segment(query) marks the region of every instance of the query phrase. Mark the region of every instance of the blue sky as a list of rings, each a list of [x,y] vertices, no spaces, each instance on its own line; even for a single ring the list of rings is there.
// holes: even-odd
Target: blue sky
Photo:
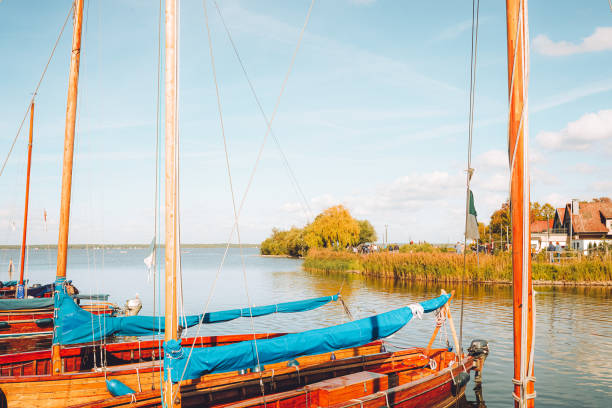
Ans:
[[[463,233],[467,138],[471,15],[470,1],[448,2],[317,0],[272,128],[313,212],[343,202],[356,217],[370,219],[380,234],[388,223],[390,241],[425,240],[437,242],[458,240]],[[158,3],[150,0],[112,1],[86,0],[81,67],[70,242],[149,242],[153,234]],[[531,46],[530,117],[532,199],[560,205],[572,198],[588,199],[612,194],[612,105],[612,15],[606,0],[583,2],[529,2]],[[207,40],[202,2],[184,0],[181,7],[180,98],[182,241],[187,242],[225,242],[230,231],[233,217]],[[486,220],[508,195],[506,144],[507,88],[506,33],[504,2],[481,2],[475,112],[473,189],[480,220]],[[72,2],[3,0],[0,4],[0,156],[6,155],[52,47]],[[220,1],[220,6],[266,113],[270,117],[311,1]],[[37,96],[29,237],[31,243],[56,243],[67,83],[72,27],[69,23]],[[243,195],[266,128],[212,3],[207,3],[236,196]],[[305,224],[306,214],[272,138],[268,140],[239,222],[244,242],[260,242],[273,228]],[[27,123],[0,180],[0,243],[19,243],[22,218],[27,136]],[[48,212],[46,231],[42,214]]]

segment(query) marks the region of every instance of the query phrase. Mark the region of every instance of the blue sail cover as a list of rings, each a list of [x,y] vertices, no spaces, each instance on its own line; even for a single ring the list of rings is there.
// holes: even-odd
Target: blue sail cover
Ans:
[[[331,296],[327,296],[311,299],[276,304],[274,305],[260,306],[249,308],[236,309],[206,313],[202,323],[216,323],[225,322],[242,317],[257,317],[277,313],[292,313],[312,310],[320,307],[332,301],[337,301],[339,294]]]
[[[142,316],[130,316],[118,317],[102,315],[95,315],[79,307],[70,296],[66,294],[62,288],[55,290],[55,315],[54,344],[61,344],[65,345],[98,341],[111,335],[126,336],[149,336],[164,331],[165,321],[164,317]],[[187,327],[197,325],[201,316],[186,316]]]
[[[258,340],[256,344],[252,340],[229,345],[205,348],[193,348],[188,362],[189,349],[183,349],[178,341],[172,340],[164,344],[164,375],[170,374],[172,381],[177,382],[181,380],[198,378],[205,374],[232,371],[254,367],[258,364],[270,364],[288,360],[301,356],[318,354],[346,348],[361,346],[375,340],[387,337],[399,330],[413,318],[411,307],[404,307],[374,316],[330,327],[286,335],[270,339]],[[446,294],[433,299],[419,303],[426,313],[436,310],[448,302],[450,295]],[[255,350],[255,345],[257,349],[258,359]]]
[[[165,317],[141,316],[132,316],[118,317],[102,315],[95,315],[80,308],[70,296],[66,294],[62,285],[57,284],[55,294],[55,319],[54,344],[74,344],[98,341],[103,338],[113,335],[122,336],[149,336],[164,332],[165,324]],[[337,300],[338,295],[313,299],[252,308],[254,317],[278,312],[281,313],[307,311],[321,306],[333,300]],[[228,321],[236,318],[249,316],[249,308],[208,313],[202,318],[202,314],[183,317],[179,320],[179,324],[184,327],[191,327],[197,325],[202,319],[206,323],[212,323]]]

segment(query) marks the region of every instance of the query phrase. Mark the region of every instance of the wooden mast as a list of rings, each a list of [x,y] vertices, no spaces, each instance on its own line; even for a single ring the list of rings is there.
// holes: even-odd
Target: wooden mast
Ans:
[[[75,0],[74,11],[74,22],[68,91],[65,130],[63,162],[60,217],[57,257],[56,282],[61,284],[65,280],[66,274],[71,191],[72,180],[73,157],[77,102],[81,40],[83,8],[84,0]],[[60,374],[61,368],[60,345],[55,343],[52,347],[52,354],[53,374]]]
[[[526,3],[522,0],[507,0],[508,79],[510,100],[509,107],[509,155],[511,166],[511,197],[513,288],[513,330],[514,352],[514,395],[522,399],[522,403],[515,398],[515,407],[534,407],[534,399],[525,399],[525,395],[534,394],[534,382],[527,379],[533,376],[533,365],[531,353],[533,345],[533,295],[531,275],[529,206],[530,200],[529,180],[527,168],[528,162],[525,150],[527,146],[526,133],[527,117],[525,71],[528,57],[525,45],[528,41],[526,25]]]
[[[34,100],[32,100],[30,108],[30,126],[29,131],[28,154],[27,163],[26,182],[25,201],[24,214],[23,229],[20,262],[20,273],[19,284],[16,293],[17,298],[23,298],[25,294],[24,291],[24,272],[26,248],[27,226],[28,220],[29,198],[31,163],[33,136],[34,105]]]
[[[166,0],[165,9],[165,327],[164,342],[177,339],[177,301],[176,297],[177,239],[177,222],[176,217],[177,193],[176,151],[177,115],[177,9],[176,0]],[[180,407],[180,392],[174,389],[169,372],[164,385],[164,401],[166,407]]]

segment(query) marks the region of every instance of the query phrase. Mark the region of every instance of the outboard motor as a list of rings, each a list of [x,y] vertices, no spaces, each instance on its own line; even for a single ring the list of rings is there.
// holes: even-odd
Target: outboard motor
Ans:
[[[489,353],[488,341],[481,339],[474,339],[471,343],[468,349],[468,354],[474,358],[477,363],[477,367],[475,370],[475,383],[478,384],[482,383],[482,371],[485,360]]]
[[[135,297],[136,298],[129,299],[126,301],[125,310],[125,315],[128,316],[136,316],[142,308],[142,303],[137,293]]]

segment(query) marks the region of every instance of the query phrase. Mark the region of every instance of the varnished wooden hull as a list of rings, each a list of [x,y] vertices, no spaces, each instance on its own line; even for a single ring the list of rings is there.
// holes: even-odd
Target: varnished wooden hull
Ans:
[[[157,393],[159,397],[159,377],[161,368],[159,362],[144,363],[114,367],[105,372],[70,373],[56,376],[49,375],[39,376],[16,376],[0,378],[0,407],[3,402],[9,407],[34,407],[49,408],[91,403],[108,398],[110,395],[106,387],[105,379],[117,379],[134,390]],[[205,377],[200,381],[188,381],[195,392],[199,392],[200,388],[215,384],[219,387],[240,388],[244,386],[247,379],[246,385],[254,387],[258,382],[259,374],[248,374],[242,377],[235,372],[224,374],[213,374]],[[296,369],[288,369],[284,379],[277,376],[276,380],[287,381],[293,389],[293,383],[299,376],[301,382],[308,381],[309,370],[314,370],[321,361],[329,361],[329,354],[309,357],[315,364],[305,365],[298,374]],[[367,356],[380,351],[380,343],[337,352],[339,358],[358,355]],[[356,361],[352,361],[349,370],[354,370],[363,363],[362,358],[358,356]],[[254,390],[248,392],[257,395]]]
[[[107,367],[155,361],[163,357],[163,341],[157,340],[147,340],[143,341],[121,342],[107,344],[101,349],[100,345],[95,346],[89,345],[65,347],[61,349],[62,369],[63,373],[78,372],[85,372],[94,370],[102,365],[100,358],[104,358]],[[44,376],[51,374],[51,351],[48,346],[45,350],[0,355],[0,379],[7,377]],[[252,339],[253,335],[231,335],[198,337],[196,341],[196,347],[208,347],[224,345]],[[265,333],[256,335],[258,339],[275,337],[284,333]],[[193,342],[193,338],[186,338],[181,340],[184,346],[190,347]]]
[[[105,378],[118,379],[135,390],[151,390],[159,387],[160,355],[164,356],[158,340],[145,341],[110,344],[105,346],[106,350],[101,353],[99,347],[86,346],[65,348],[61,350],[63,375],[51,375],[51,354],[49,350],[0,356],[0,407],[63,407],[68,405],[107,398],[110,395],[106,387]],[[221,336],[199,337],[196,342],[197,347],[219,346],[252,339],[254,335],[229,335]],[[100,367],[100,355],[107,360],[107,372],[93,368],[95,362]],[[272,338],[283,333],[258,334],[257,338]],[[191,346],[193,338],[182,339],[184,346]]]
[[[455,384],[453,380],[463,371],[469,372],[475,368],[482,369],[481,362],[468,356],[463,359],[462,364],[455,363],[452,368],[433,370],[429,367],[430,357],[443,367],[447,367],[455,355],[444,350],[433,350],[429,356],[423,356],[424,349],[411,349],[393,353],[377,353],[376,346],[372,345],[367,353],[358,357],[338,355],[352,350],[335,352],[336,360],[329,360],[330,353],[300,358],[300,371],[283,363],[267,366],[261,376],[265,389],[265,398],[261,398],[260,373],[244,374],[232,373],[206,376],[197,381],[186,381],[181,384],[182,407],[194,406],[245,408],[293,408],[326,407],[343,408],[367,406],[373,408],[384,406],[405,408],[414,407],[446,407],[455,402],[463,395],[465,384]],[[91,407],[99,408],[122,407],[161,407],[159,389],[130,396],[119,397],[73,406],[78,408]]]

